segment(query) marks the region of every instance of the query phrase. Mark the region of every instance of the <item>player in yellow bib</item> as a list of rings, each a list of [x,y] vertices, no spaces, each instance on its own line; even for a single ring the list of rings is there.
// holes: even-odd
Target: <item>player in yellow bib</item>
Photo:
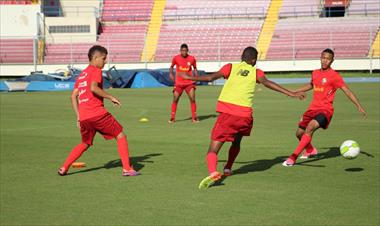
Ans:
[[[198,77],[192,77],[185,75],[182,77],[195,81],[205,81],[209,82],[221,78],[227,79],[219,96],[216,110],[219,114],[211,135],[211,140],[206,158],[207,162],[209,175],[201,181],[198,188],[203,189],[208,188],[221,178],[222,174],[217,171],[217,155],[222,146],[226,142],[232,142],[229,152],[228,160],[224,168],[224,176],[228,176],[232,175],[232,165],[240,151],[240,144],[243,136],[249,136],[251,132],[253,124],[252,109],[254,95],[256,83],[260,83],[268,88],[282,93],[288,96],[303,99],[305,98],[304,93],[298,93],[290,91],[275,83],[266,79],[264,72],[256,68],[256,64],[258,52],[254,47],[248,47],[244,49],[241,59],[243,62],[234,64],[226,64],[217,72],[206,76]]]

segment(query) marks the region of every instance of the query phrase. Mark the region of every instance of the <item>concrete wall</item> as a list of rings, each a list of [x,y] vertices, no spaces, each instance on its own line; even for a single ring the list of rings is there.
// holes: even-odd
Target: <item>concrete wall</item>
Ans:
[[[96,42],[97,30],[97,19],[91,15],[87,17],[84,16],[80,17],[45,17],[45,25],[46,43],[69,43],[73,42],[92,43]],[[90,33],[50,33],[48,30],[49,26],[66,26],[69,25],[90,25]]]
[[[258,61],[258,67],[266,72],[297,71],[311,71],[315,69],[320,68],[320,64],[319,60],[301,60],[297,61]],[[333,68],[337,70],[367,70],[374,69],[380,70],[380,58],[372,59],[372,61],[369,59],[337,59],[333,64]],[[0,70],[0,76],[23,76],[28,75],[35,69],[33,65],[1,65]],[[142,63],[130,64],[114,64],[106,65],[104,69],[108,69],[111,66],[116,65],[116,68],[121,69],[156,69],[169,68],[171,63],[167,63],[150,63],[146,64]],[[207,72],[213,72],[219,70],[221,66],[230,62],[197,62],[198,70],[204,70]],[[58,69],[67,69],[67,64],[61,65],[36,65],[36,71],[42,71],[45,73],[54,72]],[[87,64],[73,65],[79,68],[85,68]]]
[[[60,4],[63,11],[63,13],[65,17],[78,16],[94,16],[94,11],[99,9],[100,4],[100,0],[74,0],[76,1],[70,0],[60,0]]]
[[[36,36],[38,31],[37,26],[37,15],[40,11],[40,5],[0,5],[0,36],[19,36],[16,38],[23,38],[27,37]]]

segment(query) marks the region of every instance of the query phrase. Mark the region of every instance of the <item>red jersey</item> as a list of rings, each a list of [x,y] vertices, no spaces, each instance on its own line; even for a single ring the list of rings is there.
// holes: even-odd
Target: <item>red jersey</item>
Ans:
[[[182,78],[182,77],[178,75],[179,73],[184,72],[191,76],[192,76],[192,66],[195,70],[196,68],[196,61],[194,57],[190,55],[189,55],[185,58],[180,54],[173,57],[171,67],[177,66],[176,67],[176,73],[175,84],[178,85],[186,85],[193,84],[194,82],[190,80]]]
[[[91,65],[89,65],[86,69],[82,71],[75,82],[74,89],[78,89],[78,97],[79,107],[78,105],[79,113],[79,120],[81,121],[98,116],[102,115],[107,113],[103,103],[103,98],[95,95],[91,90],[91,84],[93,81],[97,82],[100,88],[103,88],[102,70]]]
[[[312,73],[311,83],[313,86],[314,93],[313,94],[313,99],[308,109],[311,110],[327,110],[332,114],[334,110],[333,105],[334,98],[335,96],[336,90],[345,86],[345,83],[340,74],[331,68],[323,72],[321,69],[314,70]]]
[[[234,115],[242,117],[251,117],[253,112],[252,108],[250,107],[241,106],[233,104],[220,101],[218,101],[216,109],[217,112],[231,114],[229,115]],[[231,62],[230,64],[223,65],[223,67],[218,71],[223,74],[225,79],[229,79],[228,78],[231,72],[232,66]],[[256,69],[256,82],[259,83],[259,78],[264,77],[265,77],[265,73],[261,70],[260,69]]]

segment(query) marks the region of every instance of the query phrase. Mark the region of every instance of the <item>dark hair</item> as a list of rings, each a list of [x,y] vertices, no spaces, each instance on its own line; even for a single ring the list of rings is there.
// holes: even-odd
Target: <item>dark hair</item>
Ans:
[[[327,53],[331,54],[334,59],[334,51],[329,48],[328,48],[324,50],[323,50],[321,54],[326,53]]]
[[[243,52],[241,58],[242,61],[249,61],[255,59],[257,59],[258,53],[258,52],[255,47],[250,46],[248,47],[246,47]]]
[[[108,53],[107,49],[104,47],[99,45],[96,45],[92,46],[89,50],[88,55],[89,61],[91,61],[93,56],[96,51],[103,53],[107,55]]]
[[[181,43],[180,49],[185,48],[188,50],[188,45],[184,43],[182,45]]]

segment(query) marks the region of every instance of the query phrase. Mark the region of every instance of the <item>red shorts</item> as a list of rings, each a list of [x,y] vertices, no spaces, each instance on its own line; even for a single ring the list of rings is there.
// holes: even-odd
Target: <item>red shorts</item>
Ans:
[[[228,141],[233,142],[235,138],[236,135],[239,134],[243,136],[249,136],[251,132],[253,125],[253,120],[252,116],[250,117],[242,117],[229,114],[225,113],[220,113],[212,131],[211,138],[213,140],[224,142]]]
[[[175,92],[175,91],[179,94],[181,95],[183,93],[184,89],[187,94],[192,90],[190,89],[194,89],[195,91],[196,87],[195,84],[188,84],[186,85],[174,85],[173,92]]]
[[[92,146],[94,137],[96,135],[96,131],[103,135],[104,138],[108,140],[108,139],[112,139],[117,137],[123,130],[123,128],[119,123],[110,113],[106,113],[106,114],[88,119],[81,121],[80,122],[80,130],[82,138],[82,142]]]
[[[329,125],[333,114],[329,111],[323,110],[307,110],[303,115],[298,125],[300,129],[306,129],[306,128],[311,120],[316,120],[319,124],[321,128],[326,129],[327,129]]]

